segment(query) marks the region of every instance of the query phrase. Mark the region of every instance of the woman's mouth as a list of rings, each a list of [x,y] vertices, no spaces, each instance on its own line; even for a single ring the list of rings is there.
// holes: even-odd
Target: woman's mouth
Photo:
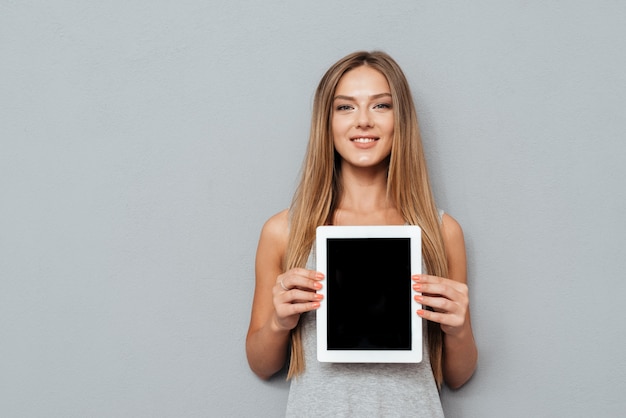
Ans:
[[[351,141],[354,142],[366,144],[364,143],[370,143],[375,141],[379,139],[378,138],[368,137],[359,137],[355,138],[351,138]]]

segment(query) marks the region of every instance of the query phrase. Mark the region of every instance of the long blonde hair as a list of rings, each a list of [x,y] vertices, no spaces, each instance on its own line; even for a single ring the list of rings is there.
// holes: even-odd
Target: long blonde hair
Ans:
[[[362,51],[350,54],[331,66],[321,80],[315,92],[309,141],[301,174],[301,179],[290,208],[290,228],[284,268],[304,267],[315,239],[316,226],[330,224],[341,193],[339,178],[339,159],[334,149],[331,128],[332,104],[336,86],[343,75],[352,69],[365,65],[377,70],[386,77],[390,87],[394,114],[394,131],[387,183],[387,194],[408,224],[421,226],[422,232],[422,251],[427,273],[447,278],[448,271],[439,218],[431,189],[413,101],[407,80],[397,63],[387,54],[379,51],[369,52]],[[440,386],[443,380],[442,365],[443,337],[439,324],[428,321],[428,342],[431,364],[436,382]],[[301,374],[305,367],[299,325],[291,333],[291,352],[288,379]]]

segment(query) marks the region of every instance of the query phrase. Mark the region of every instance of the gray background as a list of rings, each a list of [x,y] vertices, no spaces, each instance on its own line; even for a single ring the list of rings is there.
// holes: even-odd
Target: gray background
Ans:
[[[0,415],[8,417],[143,417],[282,416],[288,391],[283,376],[261,383],[247,368],[244,346],[254,282],[253,261],[260,227],[270,215],[288,206],[305,149],[313,90],[328,65],[356,49],[384,49],[394,56],[406,72],[413,88],[439,206],[458,218],[466,233],[474,326],[480,352],[479,369],[471,382],[460,391],[442,391],[448,417],[609,417],[625,414],[624,260],[626,256],[625,134],[626,130],[626,4],[616,1],[369,1],[184,1],[111,0],[102,2],[0,0]]]

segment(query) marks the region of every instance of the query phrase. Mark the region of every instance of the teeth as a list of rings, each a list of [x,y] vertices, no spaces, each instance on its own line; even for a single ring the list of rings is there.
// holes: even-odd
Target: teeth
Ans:
[[[376,140],[373,138],[357,138],[353,139],[354,142],[363,143],[368,143],[373,142]]]

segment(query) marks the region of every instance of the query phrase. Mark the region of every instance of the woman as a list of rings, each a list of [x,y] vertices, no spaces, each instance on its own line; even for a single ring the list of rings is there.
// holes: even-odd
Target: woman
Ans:
[[[461,387],[472,375],[476,365],[477,353],[470,322],[464,241],[461,227],[452,217],[437,210],[432,195],[413,102],[407,80],[395,61],[383,52],[358,52],[346,56],[331,67],[323,77],[316,91],[309,142],[300,183],[290,208],[271,217],[263,227],[256,256],[256,285],[246,346],[250,367],[260,377],[266,379],[282,369],[289,358],[289,379],[293,377],[286,415],[357,416],[366,415],[411,416],[442,416],[438,389],[444,381],[451,388]],[[421,227],[424,266],[427,274],[413,276],[415,299],[426,308],[415,313],[428,323],[424,360],[421,364],[338,364],[318,362],[315,357],[315,310],[320,306],[322,273],[314,271],[313,247],[316,226],[325,225],[417,225]]]

